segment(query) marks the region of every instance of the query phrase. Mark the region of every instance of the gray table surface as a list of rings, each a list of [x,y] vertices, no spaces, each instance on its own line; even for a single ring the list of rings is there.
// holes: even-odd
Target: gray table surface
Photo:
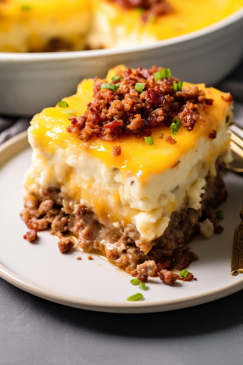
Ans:
[[[238,365],[242,363],[243,351],[243,291],[213,302],[199,306],[176,311],[151,314],[132,315],[99,313],[71,308],[43,300],[14,287],[0,279],[0,365],[11,365],[19,364],[28,365],[39,365],[58,364],[62,365],[77,364],[93,365],[158,364],[180,365],[231,364]]]
[[[149,364],[188,365],[223,364],[238,365],[242,363],[243,353],[243,290],[228,297],[204,305],[171,312],[134,315],[98,313],[71,308],[43,300],[14,287],[0,278],[0,365],[46,365],[53,364],[68,365],[72,364],[99,365]],[[230,91],[238,100],[235,111],[235,122],[243,127],[243,100],[243,71],[243,63],[220,88]],[[12,134],[12,128],[2,132],[2,140],[6,140]],[[13,128],[19,132],[27,126],[26,121]],[[8,120],[3,123],[11,124],[16,122]]]

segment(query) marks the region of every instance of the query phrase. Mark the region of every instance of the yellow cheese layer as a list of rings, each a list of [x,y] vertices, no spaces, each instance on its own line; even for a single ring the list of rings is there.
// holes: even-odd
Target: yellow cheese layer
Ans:
[[[141,13],[137,10],[124,11],[120,6],[116,5],[109,1],[93,0],[94,7],[98,13],[103,13],[107,17],[107,21],[114,27],[119,26],[121,23],[124,28],[127,35],[137,32],[142,33],[145,31],[155,36],[155,39],[161,40],[178,36],[203,28],[223,19],[238,10],[243,6],[243,0],[206,0],[202,1],[192,0],[188,0],[184,1],[180,0],[166,0],[172,7],[172,12],[159,17],[155,20],[145,24],[141,20]]]
[[[193,131],[189,132],[183,127],[180,128],[176,136],[172,137],[178,142],[172,145],[159,138],[162,131],[165,137],[171,135],[170,128],[163,125],[152,130],[152,135],[155,145],[149,146],[145,144],[144,138],[137,139],[133,136],[126,136],[113,142],[107,142],[95,137],[89,142],[83,142],[73,133],[69,134],[66,129],[71,122],[67,119],[74,114],[77,117],[85,111],[88,103],[92,100],[93,92],[93,80],[83,80],[78,87],[77,94],[64,99],[68,104],[69,108],[60,108],[59,106],[45,109],[39,114],[34,117],[31,123],[33,127],[32,133],[38,144],[44,148],[48,153],[54,153],[57,146],[62,149],[75,148],[76,153],[80,154],[85,153],[104,162],[107,167],[117,167],[125,174],[128,172],[135,174],[139,173],[140,179],[147,178],[152,173],[160,173],[174,166],[182,156],[186,154],[195,147],[196,141],[203,136],[208,138],[213,129],[217,131],[221,129],[221,124],[225,123],[225,119],[231,108],[231,103],[227,102],[222,99],[224,93],[213,88],[206,88],[204,84],[197,85],[205,91],[207,97],[215,100],[212,106],[207,106],[205,110],[200,112],[204,118],[205,122],[197,122]],[[122,147],[122,152],[120,156],[112,156],[112,148],[115,144]],[[108,75],[108,81],[115,72],[114,68]],[[190,84],[183,82],[183,88]],[[71,114],[64,114],[70,109]],[[220,151],[215,151],[218,155]]]
[[[13,21],[18,21],[25,22],[29,19],[36,18],[40,20],[44,20],[48,18],[53,20],[53,22],[58,21],[65,21],[71,15],[76,12],[81,12],[85,10],[90,7],[90,2],[87,0],[43,0],[39,1],[33,0],[8,0],[0,5],[0,19],[7,19]],[[0,29],[4,24],[6,27],[6,23],[0,23]]]

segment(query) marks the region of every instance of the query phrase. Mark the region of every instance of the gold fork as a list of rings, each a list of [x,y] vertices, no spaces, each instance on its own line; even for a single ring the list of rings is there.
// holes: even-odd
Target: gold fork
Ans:
[[[227,169],[239,173],[243,173],[243,130],[237,126],[233,124],[229,129],[230,137],[231,141],[230,142],[230,146],[232,153],[233,161],[226,165]],[[239,226],[235,229],[231,260],[231,274],[236,277],[239,273],[243,273],[243,204],[242,209],[240,214],[241,222]]]
[[[243,129],[233,124],[229,129],[230,137],[231,141],[230,142],[230,146],[232,153],[233,160],[225,166],[230,170],[239,173],[243,173]]]

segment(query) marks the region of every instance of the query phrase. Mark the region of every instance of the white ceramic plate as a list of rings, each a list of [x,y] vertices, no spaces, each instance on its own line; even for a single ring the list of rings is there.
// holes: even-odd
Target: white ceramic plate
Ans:
[[[0,53],[0,114],[19,115],[33,115],[41,111],[44,107],[56,105],[57,101],[64,97],[75,93],[77,85],[82,79],[96,76],[105,77],[108,69],[122,63],[130,67],[150,67],[154,65],[171,68],[173,75],[184,81],[195,83],[205,83],[209,86],[219,81],[233,69],[241,59],[243,52],[242,36],[243,32],[243,8],[233,14],[218,22],[202,29],[188,34],[146,45],[139,45],[132,48],[94,50],[90,51],[26,54],[8,53]]]
[[[228,201],[221,206],[225,216],[223,222],[224,232],[208,240],[198,237],[192,240],[188,246],[200,257],[199,261],[192,263],[189,269],[199,281],[183,283],[179,282],[172,287],[162,284],[158,278],[150,279],[148,283],[149,290],[143,292],[136,287],[130,284],[131,277],[123,271],[118,269],[97,255],[93,255],[93,260],[89,262],[87,254],[77,250],[65,255],[60,254],[57,245],[57,240],[47,232],[39,233],[40,238],[38,243],[31,244],[22,238],[27,229],[18,215],[22,208],[22,190],[21,183],[24,173],[30,165],[31,150],[28,146],[27,133],[23,133],[0,147],[0,200],[1,204],[0,215],[0,276],[12,284],[26,291],[43,298],[66,305],[85,309],[108,312],[135,313],[140,313],[173,310],[200,304],[220,298],[235,292],[243,288],[243,276],[232,277],[230,273],[230,260],[233,234],[235,226],[239,223],[239,214],[241,206],[243,178],[232,173],[226,173],[225,178],[229,194]],[[144,300],[136,302],[127,302],[125,298],[140,291],[144,294]],[[75,260],[79,256],[83,257],[81,261]]]

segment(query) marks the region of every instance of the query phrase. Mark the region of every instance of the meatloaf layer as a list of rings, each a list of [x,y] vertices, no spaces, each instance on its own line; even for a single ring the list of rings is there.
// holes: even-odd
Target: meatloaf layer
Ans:
[[[184,269],[193,260],[199,259],[198,257],[187,249],[180,250],[181,247],[188,243],[191,238],[199,232],[200,223],[208,217],[214,226],[215,233],[220,232],[214,209],[227,198],[227,192],[221,174],[223,168],[223,164],[217,164],[217,175],[214,177],[208,176],[206,179],[205,194],[202,194],[201,208],[197,210],[190,208],[185,204],[181,210],[173,212],[168,226],[163,234],[153,241],[153,246],[147,255],[134,243],[139,239],[139,234],[134,225],[118,226],[111,229],[98,222],[93,213],[86,207],[79,204],[71,208],[69,202],[64,199],[60,190],[51,188],[47,189],[41,188],[38,195],[29,194],[25,199],[24,209],[21,214],[21,217],[31,231],[41,231],[51,229],[51,234],[57,236],[60,240],[58,244],[61,253],[65,253],[73,247],[78,247],[88,252],[95,252],[103,255],[114,264],[130,273],[136,269],[137,265],[141,264],[148,260],[153,260],[162,269],[171,270],[174,265],[180,270]]]

